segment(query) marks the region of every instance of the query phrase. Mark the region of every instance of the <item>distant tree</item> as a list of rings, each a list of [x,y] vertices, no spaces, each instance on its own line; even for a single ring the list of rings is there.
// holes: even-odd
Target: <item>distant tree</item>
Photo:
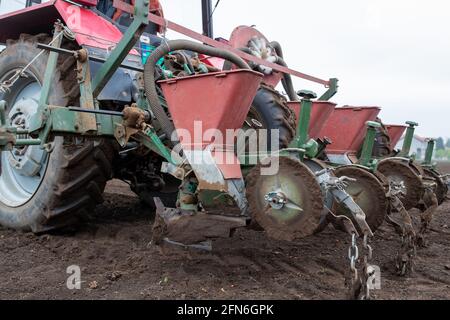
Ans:
[[[436,159],[443,160],[450,160],[450,149],[446,149],[448,150],[438,150],[436,153]]]
[[[444,139],[441,137],[439,137],[436,141],[436,150],[445,150],[445,146]]]
[[[446,144],[446,146],[449,150],[450,148],[450,138],[448,138]]]

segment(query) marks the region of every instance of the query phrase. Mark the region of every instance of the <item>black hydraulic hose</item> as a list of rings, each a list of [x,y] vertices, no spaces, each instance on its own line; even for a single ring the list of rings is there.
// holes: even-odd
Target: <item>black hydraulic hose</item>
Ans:
[[[231,52],[187,40],[175,40],[163,42],[150,56],[144,67],[144,83],[146,95],[151,108],[163,131],[167,138],[171,138],[175,128],[171,120],[170,120],[161,104],[157,91],[157,86],[155,76],[156,64],[160,59],[171,52],[181,50],[188,50],[207,55],[221,58],[229,61],[236,65],[240,68],[250,70],[249,66],[243,59]]]
[[[298,95],[297,95],[293,86],[293,83],[291,75],[285,73],[282,81],[283,87],[288,95],[291,101],[299,101]],[[276,63],[285,67],[288,67],[284,60],[284,57],[282,48],[279,42],[275,41],[273,41],[268,44],[273,48],[274,48],[278,56],[279,57],[277,62]]]
[[[281,46],[279,42],[275,41],[273,41],[269,43],[270,46],[274,48],[278,56],[284,59],[283,51]]]
[[[288,96],[291,101],[300,101],[300,100],[294,89],[292,78],[290,74],[283,74],[282,85]],[[289,67],[284,60],[283,56],[283,52],[281,46],[278,42],[274,41],[270,42],[270,46],[272,46],[277,54],[277,60],[274,62],[277,64],[285,67]],[[248,48],[243,47],[238,49],[248,54],[253,55],[252,51]],[[227,70],[231,69],[231,65],[229,62],[224,64],[224,70]],[[256,63],[250,62],[249,63],[252,68],[256,68]]]
[[[224,63],[223,70],[231,70],[233,65],[231,62],[227,61]],[[243,52],[253,56],[253,52],[248,48],[247,47],[243,47],[238,49],[239,50]],[[257,66],[257,64],[253,62],[249,61],[248,63],[251,69],[255,69]]]
[[[294,89],[292,78],[290,74],[284,73],[282,83],[285,90],[288,96],[291,101],[300,101],[300,100]],[[289,67],[288,66],[282,57],[278,56],[278,57],[275,63],[282,66],[287,67]]]
[[[179,51],[181,52],[179,52],[183,59],[185,64],[187,65],[191,73],[195,73],[195,70],[193,66],[189,57],[188,56],[185,52]]]

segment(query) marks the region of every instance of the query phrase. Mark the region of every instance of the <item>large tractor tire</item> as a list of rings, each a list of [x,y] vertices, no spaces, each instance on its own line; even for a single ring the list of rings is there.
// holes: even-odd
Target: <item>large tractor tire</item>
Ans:
[[[272,138],[271,134],[271,130],[279,130],[279,145],[277,149],[287,148],[294,137],[296,132],[296,118],[294,113],[286,104],[286,100],[282,95],[272,88],[268,86],[262,85],[259,89],[255,97],[244,125],[244,130],[253,129],[257,131],[260,130],[268,130],[268,135],[267,133],[269,151],[278,151],[276,150],[272,150],[270,142]]]
[[[55,137],[53,141],[53,151],[49,154],[36,146],[16,148],[10,152],[1,152],[0,197],[0,224],[10,228],[41,233],[63,227],[78,221],[80,217],[90,213],[96,205],[102,202],[102,196],[106,183],[112,177],[111,158],[113,154],[111,147],[101,139],[91,140],[80,138],[71,138]],[[0,94],[0,99],[8,102],[7,116],[11,125],[27,129],[31,115],[36,112],[44,77],[48,54],[44,53],[32,64],[26,72],[27,77],[22,77],[11,86],[9,91]],[[20,40],[8,41],[7,48],[0,54],[0,83],[10,78],[15,71],[24,67],[39,55],[40,51],[36,46],[37,42],[47,43],[52,39],[47,35],[39,35],[35,36],[21,35]],[[52,83],[49,104],[63,106],[78,105],[79,89],[75,72],[76,62],[74,58],[68,55],[61,55]]]
[[[396,147],[391,145],[391,139],[389,135],[388,131],[386,127],[380,119],[377,119],[377,122],[380,123],[381,127],[376,130],[375,142],[374,144],[373,151],[372,155],[377,158],[384,158],[389,156],[392,152],[392,150]]]

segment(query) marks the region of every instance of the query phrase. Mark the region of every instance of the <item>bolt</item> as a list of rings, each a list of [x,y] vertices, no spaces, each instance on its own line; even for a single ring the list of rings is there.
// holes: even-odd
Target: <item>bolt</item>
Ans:
[[[413,128],[417,126],[418,126],[420,125],[416,122],[411,121],[407,121],[406,124]]]

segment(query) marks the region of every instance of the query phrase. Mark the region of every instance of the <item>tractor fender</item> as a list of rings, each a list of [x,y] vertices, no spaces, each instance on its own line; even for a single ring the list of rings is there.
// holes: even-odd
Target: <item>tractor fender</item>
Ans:
[[[41,4],[6,14],[0,16],[0,43],[4,43],[9,39],[18,39],[22,33],[34,35],[41,33],[52,34],[55,22],[59,19],[74,33],[76,42],[82,47],[88,49],[90,55],[94,55],[106,58],[109,53],[123,37],[122,31],[111,22],[94,11],[60,0],[51,0]],[[121,103],[129,103],[137,97],[138,91],[136,82],[137,72],[121,68],[120,67],[101,93],[98,98],[101,101],[109,100]],[[133,50],[127,58],[125,62],[130,65],[138,66],[142,66],[141,60],[136,50]],[[91,73],[93,78],[102,64],[98,62],[90,61]]]
[[[103,17],[94,10],[78,6],[62,0],[51,0],[44,3],[9,13],[0,16],[0,43],[4,43],[9,39],[17,39],[23,33],[32,35],[42,33],[52,34],[55,22],[59,19],[75,34],[77,43],[81,46],[85,46],[109,50],[115,46],[122,38],[122,32],[110,21]],[[137,55],[139,53],[133,52]]]

